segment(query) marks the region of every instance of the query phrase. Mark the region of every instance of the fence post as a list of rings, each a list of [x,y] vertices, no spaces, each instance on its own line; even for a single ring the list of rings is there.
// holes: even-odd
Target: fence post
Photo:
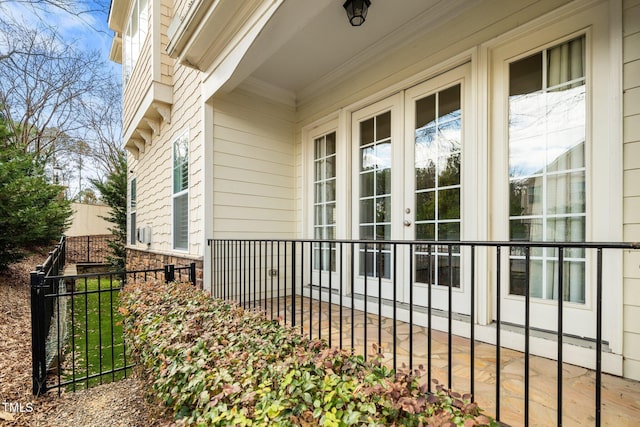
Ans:
[[[195,288],[196,284],[196,264],[195,262],[191,262],[190,264],[189,275],[189,279],[191,283],[192,283]]]
[[[175,266],[172,264],[168,264],[164,266],[165,283],[166,282],[167,283],[175,281]]]
[[[45,296],[44,273],[41,269],[30,273],[31,302],[32,338],[32,394],[37,395],[46,392],[46,377],[47,373],[46,358],[46,339],[47,333],[45,326]]]
[[[90,236],[87,236],[87,263],[89,263],[91,262],[90,253],[90,246],[91,248],[90,241]]]

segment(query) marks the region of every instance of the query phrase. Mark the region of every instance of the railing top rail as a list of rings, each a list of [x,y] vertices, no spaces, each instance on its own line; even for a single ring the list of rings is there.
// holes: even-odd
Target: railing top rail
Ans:
[[[375,240],[353,239],[337,239],[333,240],[323,239],[278,239],[258,238],[256,239],[219,238],[215,239],[207,239],[209,246],[213,242],[278,242],[313,243],[372,244],[376,245],[385,244],[407,245],[458,246],[467,246],[502,247],[506,246],[515,247],[529,247],[562,248],[625,249],[640,249],[640,242],[560,242],[526,241],[450,241],[406,240]]]
[[[58,243],[51,252],[49,252],[48,256],[42,265],[42,270],[48,277],[54,264],[54,260],[60,255],[60,252],[65,244],[66,236],[63,235]]]
[[[100,276],[108,277],[109,276],[117,276],[138,274],[149,273],[163,273],[165,268],[154,268],[152,269],[128,270],[122,270],[99,272],[87,273],[71,275],[62,275],[64,274],[45,276],[46,279],[56,280],[59,279],[71,279],[94,278]],[[183,271],[192,268],[188,265],[184,266],[175,266],[174,269],[176,271]]]

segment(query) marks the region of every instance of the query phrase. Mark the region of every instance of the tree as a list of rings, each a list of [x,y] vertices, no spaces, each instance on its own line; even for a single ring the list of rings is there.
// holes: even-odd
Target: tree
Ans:
[[[0,112],[5,116],[18,145],[27,151],[40,153],[50,170],[56,169],[68,185],[67,196],[71,198],[79,196],[88,177],[102,178],[116,167],[121,129],[120,82],[101,52],[86,50],[86,43],[64,39],[60,30],[52,22],[63,20],[87,27],[92,34],[107,33],[94,26],[96,14],[106,18],[111,0],[0,0]]]
[[[120,157],[122,153],[121,144],[121,120],[122,116],[121,85],[120,79],[113,78],[97,90],[95,96],[82,100],[83,107],[80,111],[80,115],[78,119],[83,125],[84,132],[81,138],[88,143],[87,155],[93,159],[99,175],[98,179],[118,170],[120,166]]]
[[[83,128],[83,124],[78,118],[83,107],[83,99],[92,97],[105,84],[104,61],[97,51],[86,52],[64,43],[55,32],[40,28],[29,28],[20,24],[12,24],[12,33],[0,32],[0,36],[4,38],[0,44],[13,46],[13,54],[3,61],[0,70],[0,105],[18,145],[26,151],[38,152],[48,157],[63,145],[55,143]]]
[[[125,247],[126,243],[127,231],[127,165],[125,153],[120,151],[117,164],[117,168],[113,171],[102,181],[95,179],[91,180],[92,184],[99,190],[102,196],[102,200],[111,208],[110,214],[104,219],[115,225],[110,228],[113,237],[108,244],[112,254],[108,257],[108,261],[115,267],[119,269],[124,269],[126,265],[126,252]]]
[[[24,257],[25,249],[33,245],[46,244],[58,239],[68,226],[72,213],[70,202],[62,197],[63,187],[51,183],[45,173],[44,167],[37,153],[28,153],[13,145],[5,145],[13,138],[10,133],[3,131],[0,135],[4,148],[0,153],[0,218],[0,270],[6,269],[7,265]],[[6,121],[0,117],[0,124]]]

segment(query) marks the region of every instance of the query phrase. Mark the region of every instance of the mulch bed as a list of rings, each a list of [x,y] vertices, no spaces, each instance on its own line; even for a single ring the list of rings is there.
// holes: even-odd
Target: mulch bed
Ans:
[[[158,406],[147,404],[143,383],[135,378],[72,393],[63,393],[60,398],[55,390],[39,397],[32,396],[31,325],[29,279],[29,272],[46,259],[48,249],[36,250],[24,260],[11,266],[7,271],[0,273],[0,426],[102,426],[106,425],[123,426],[161,426],[170,424],[166,420],[158,419]]]

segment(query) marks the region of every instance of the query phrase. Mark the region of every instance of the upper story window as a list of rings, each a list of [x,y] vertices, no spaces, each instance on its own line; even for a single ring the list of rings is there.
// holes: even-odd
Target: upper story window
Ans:
[[[133,0],[132,10],[128,20],[123,42],[123,77],[125,85],[128,81],[141,51],[141,47],[146,37],[148,29],[148,0]]]

